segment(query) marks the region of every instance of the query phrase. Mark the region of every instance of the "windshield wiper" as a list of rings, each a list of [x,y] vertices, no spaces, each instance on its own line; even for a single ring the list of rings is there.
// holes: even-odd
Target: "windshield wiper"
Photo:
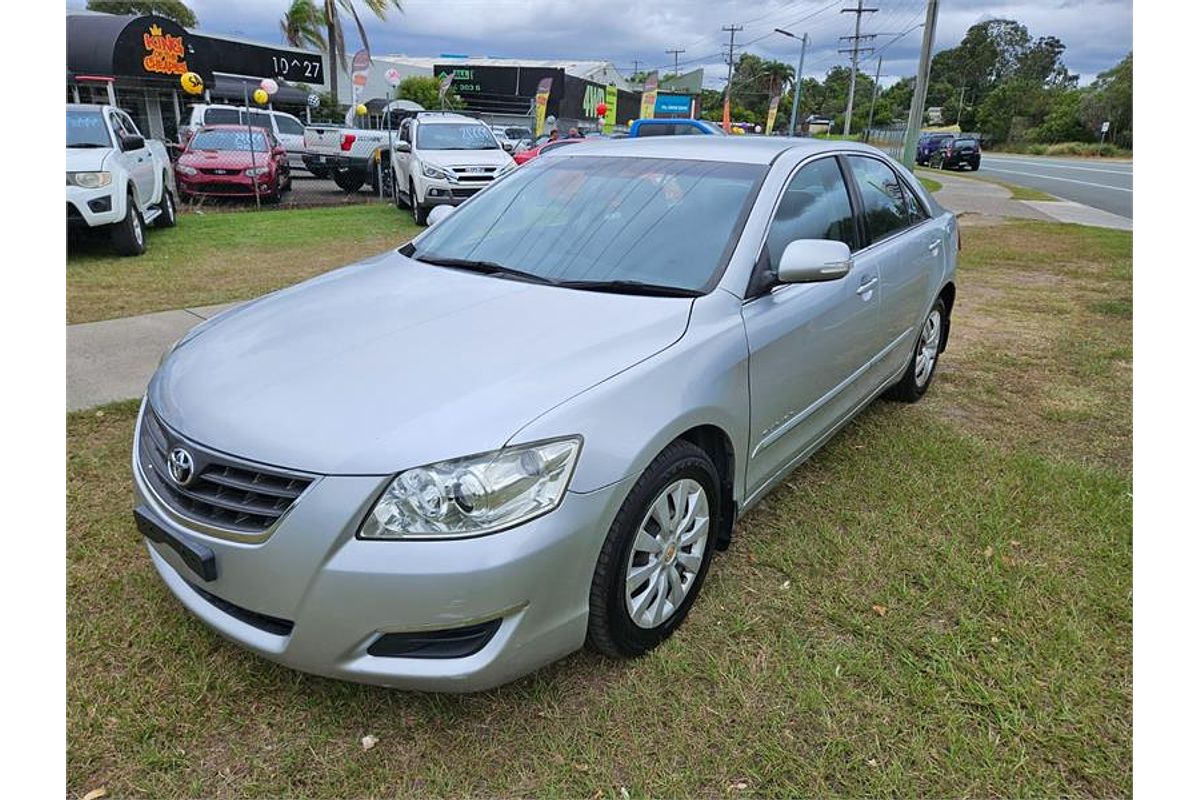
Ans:
[[[699,297],[704,295],[703,291],[694,289],[649,283],[633,280],[591,281],[585,280],[556,281],[556,285],[568,288],[625,294],[672,297]]]
[[[409,256],[415,260],[433,265],[467,270],[483,274],[504,276],[536,283],[549,284],[555,284],[552,280],[535,274],[519,270],[491,261],[428,256],[414,254]]]

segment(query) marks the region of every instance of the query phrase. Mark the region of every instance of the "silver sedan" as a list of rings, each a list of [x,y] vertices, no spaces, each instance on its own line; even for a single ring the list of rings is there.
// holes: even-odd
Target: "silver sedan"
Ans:
[[[405,246],[243,305],[201,324],[173,347],[150,382],[134,439],[135,517],[158,573],[184,606],[229,639],[290,667],[333,677],[397,687],[445,691],[481,690],[509,681],[587,645],[612,656],[634,657],[654,649],[682,623],[699,595],[715,552],[729,547],[735,520],[878,395],[915,402],[927,391],[947,339],[955,295],[957,225],[906,170],[875,149],[850,143],[775,138],[667,137],[580,145],[529,163],[454,210]]]

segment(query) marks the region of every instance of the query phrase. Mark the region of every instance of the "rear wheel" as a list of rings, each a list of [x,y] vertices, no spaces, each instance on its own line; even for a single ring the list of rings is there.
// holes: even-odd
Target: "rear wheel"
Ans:
[[[676,440],[654,459],[634,485],[609,529],[594,573],[589,600],[588,644],[610,657],[634,657],[649,651],[669,637],[685,618],[698,595],[712,558],[719,527],[718,475],[710,456],[691,442]]]
[[[334,181],[337,186],[347,193],[353,193],[358,191],[362,186],[364,182],[364,177],[359,173],[349,170],[336,171],[333,176]]]
[[[939,355],[943,348],[944,330],[947,323],[945,302],[939,297],[927,315],[921,329],[917,342],[905,373],[897,383],[890,387],[886,394],[886,398],[907,402],[916,402],[924,395],[932,381]]]
[[[162,198],[157,206],[159,213],[154,222],[155,227],[162,228],[168,228],[176,226],[176,209],[173,195],[164,176],[164,183],[162,191]]]

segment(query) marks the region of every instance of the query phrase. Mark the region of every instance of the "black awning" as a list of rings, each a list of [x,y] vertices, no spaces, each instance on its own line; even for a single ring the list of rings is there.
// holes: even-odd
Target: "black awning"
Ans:
[[[210,95],[213,100],[235,101],[240,106],[244,98],[249,98],[260,87],[261,79],[221,74],[217,73],[210,88]],[[278,90],[271,100],[272,105],[289,105],[304,106],[307,102],[308,92],[277,79]]]
[[[128,16],[101,14],[73,14],[67,16],[67,71],[69,76],[130,77],[178,84],[181,74],[196,71],[207,84],[212,78],[208,45],[198,37],[171,20],[156,15]]]

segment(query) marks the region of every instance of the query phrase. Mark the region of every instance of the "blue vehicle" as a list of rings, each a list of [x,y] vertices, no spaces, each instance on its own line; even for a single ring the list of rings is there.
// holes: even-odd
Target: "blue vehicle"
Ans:
[[[635,120],[630,127],[628,138],[635,138],[653,136],[684,135],[727,135],[720,126],[706,120],[659,118],[646,118]]]
[[[940,149],[955,140],[957,136],[952,133],[922,133],[918,140],[915,158],[916,164],[924,166],[929,164],[931,156]]]

